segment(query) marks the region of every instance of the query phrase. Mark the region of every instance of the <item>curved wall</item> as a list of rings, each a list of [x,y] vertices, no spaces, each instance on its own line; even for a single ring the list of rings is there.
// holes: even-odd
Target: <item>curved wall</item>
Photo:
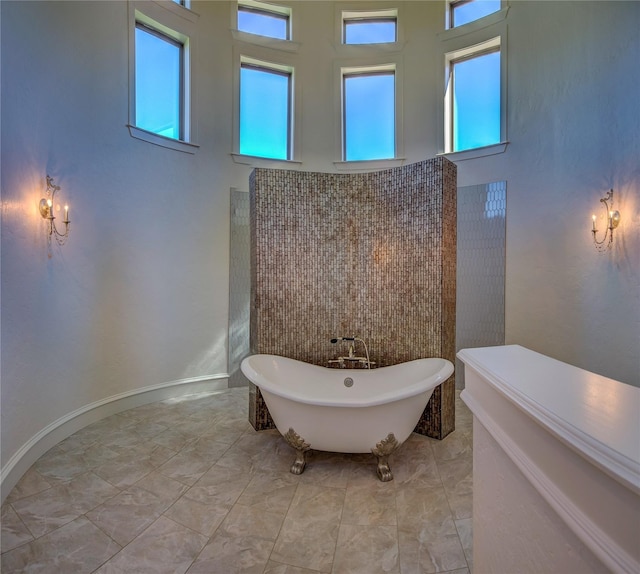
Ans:
[[[244,45],[231,34],[232,2],[192,2],[198,17],[194,83],[199,151],[192,155],[159,147],[131,138],[128,131],[128,4],[124,2],[1,2],[2,50],[2,279],[2,460],[4,496],[20,472],[5,474],[23,447],[52,425],[90,406],[176,381],[202,381],[227,375],[229,189],[247,189],[251,166],[233,161],[234,58],[244,51],[269,57],[274,51]],[[508,11],[508,136],[511,143],[504,154],[458,162],[459,186],[507,179],[509,191],[507,218],[507,339],[579,366],[633,384],[640,384],[638,353],[640,325],[639,277],[640,177],[637,171],[639,121],[635,96],[640,90],[634,70],[640,5],[634,2],[514,2]],[[368,61],[367,52],[336,47],[336,11],[355,3],[293,2],[294,39],[301,45],[289,58],[297,68],[298,164],[283,166],[308,171],[336,172],[340,141],[336,110],[336,65]],[[403,45],[395,52],[375,57],[397,61],[402,70],[401,153],[408,164],[436,156],[442,122],[439,113],[444,2],[399,2]],[[47,255],[44,224],[36,209],[48,174],[54,177],[71,206],[72,230],[67,244]],[[600,257],[590,246],[589,217],[608,187],[616,187],[623,217],[616,251]],[[26,467],[39,451],[31,449],[21,462]]]

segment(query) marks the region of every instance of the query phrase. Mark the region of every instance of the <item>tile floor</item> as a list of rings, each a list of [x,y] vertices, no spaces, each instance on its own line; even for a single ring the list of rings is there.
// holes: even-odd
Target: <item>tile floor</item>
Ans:
[[[394,480],[383,484],[376,477],[374,456],[311,452],[305,472],[300,477],[288,473],[295,454],[276,431],[254,432],[247,420],[247,388],[237,388],[215,393],[197,395],[150,404],[114,415],[87,427],[64,440],[40,458],[13,489],[2,507],[1,571],[39,573],[209,573],[313,574],[318,572],[375,574],[379,572],[409,574],[441,572],[469,574],[471,570],[472,456],[471,414],[458,397],[456,431],[441,441],[413,434],[390,459]]]

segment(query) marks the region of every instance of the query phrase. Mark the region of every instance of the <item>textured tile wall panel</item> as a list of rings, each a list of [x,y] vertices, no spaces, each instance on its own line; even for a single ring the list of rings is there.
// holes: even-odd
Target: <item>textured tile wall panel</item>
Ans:
[[[252,291],[251,330],[251,352],[278,354],[322,366],[348,349],[329,343],[335,336],[359,336],[368,342],[371,358],[381,367],[417,358],[439,356],[455,361],[456,166],[443,157],[397,168],[364,174],[330,174],[264,169],[255,169],[250,178]],[[435,392],[417,431],[441,438],[454,429],[453,408],[454,386],[453,377]],[[257,428],[271,428],[270,419],[259,411],[264,407],[257,388],[252,424]]]
[[[505,343],[505,268],[506,246],[506,181],[458,188],[458,211],[457,318],[456,349],[486,346],[501,345]],[[464,370],[459,360],[456,370],[456,386],[464,389]]]

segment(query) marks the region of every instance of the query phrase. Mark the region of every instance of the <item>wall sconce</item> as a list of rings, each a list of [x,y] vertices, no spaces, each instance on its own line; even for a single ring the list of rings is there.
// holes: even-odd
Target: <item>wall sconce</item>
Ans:
[[[592,215],[592,231],[594,244],[597,250],[604,251],[611,248],[613,243],[613,233],[615,228],[619,225],[620,219],[620,215],[619,211],[613,209],[613,196],[614,192],[612,188],[604,197],[600,199],[600,202],[604,204],[607,216],[608,224],[603,237],[600,241],[597,238],[598,229],[596,227],[596,214]]]
[[[69,216],[69,206],[64,204],[64,220],[65,228],[64,233],[60,233],[57,229],[55,222],[55,217],[53,213],[54,209],[54,203],[55,193],[60,190],[60,186],[54,184],[54,179],[47,175],[46,178],[47,182],[46,197],[41,199],[39,205],[39,210],[42,217],[48,221],[49,235],[49,242],[53,236],[59,245],[63,245],[65,243],[69,233],[69,227],[70,223]]]

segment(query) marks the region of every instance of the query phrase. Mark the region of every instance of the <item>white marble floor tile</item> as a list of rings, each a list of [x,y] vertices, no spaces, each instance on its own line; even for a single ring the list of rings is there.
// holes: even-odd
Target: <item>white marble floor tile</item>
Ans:
[[[225,480],[215,484],[199,481],[192,487],[164,514],[179,523],[207,536],[211,536],[224,520],[243,491],[248,481],[240,478],[235,481]]]
[[[472,455],[472,448],[471,439],[468,433],[464,431],[459,431],[450,434],[442,440],[431,440],[430,444],[434,454],[435,459],[438,464],[445,461],[455,460],[459,458],[470,459]]]
[[[342,517],[342,524],[370,526],[397,526],[396,491],[392,482],[384,482],[370,480],[368,485],[349,486],[346,490],[346,494]]]
[[[299,482],[299,477],[289,473],[266,473],[255,475],[251,480],[237,501],[239,505],[248,506],[260,511],[280,514],[283,516],[287,513]]]
[[[133,459],[127,457],[123,459],[119,457],[109,462],[102,464],[94,470],[97,475],[117,487],[123,489],[133,485],[156,469],[156,467],[151,461],[144,457]]]
[[[151,420],[137,420],[129,429],[137,434],[144,439],[151,439],[155,437],[166,430],[168,430],[166,426],[158,424]]]
[[[472,528],[472,518],[467,518],[469,519],[456,520],[455,523],[470,571],[473,567],[473,551]]]
[[[215,535],[204,549],[197,559],[189,569],[187,574],[259,574],[263,573],[273,547],[274,541],[254,536],[242,535],[229,535],[222,533]]]
[[[132,542],[96,571],[97,574],[176,574],[185,573],[207,542],[206,537],[175,522],[165,517],[161,517]]]
[[[165,430],[157,434],[150,439],[155,443],[161,445],[173,450],[178,451],[195,440],[195,436],[185,434],[173,428],[166,428]]]
[[[213,466],[229,447],[227,443],[218,443],[207,445],[207,448],[197,448],[197,443],[191,443],[157,469],[164,475],[179,481],[189,486],[194,484],[208,470]]]
[[[399,548],[401,570],[403,574],[418,574],[433,573],[466,568],[467,564],[460,540],[455,530],[437,532],[428,527],[398,528]]]
[[[472,514],[472,489],[473,485],[472,472],[472,461],[471,450],[468,456],[459,456],[456,458],[439,462],[438,468],[451,510],[455,519],[471,518]]]
[[[0,570],[5,574],[27,573],[32,574],[89,574],[119,551],[121,547],[84,517],[79,518],[34,541],[2,554]]]
[[[446,496],[444,488],[415,489],[404,486],[398,493],[397,500],[401,571],[421,573],[439,572],[462,568],[468,566]]]
[[[394,477],[394,481],[398,486],[409,485],[414,488],[429,487],[438,487],[442,484],[438,469],[431,445],[432,439],[414,433],[391,457],[390,464]]]
[[[44,477],[37,472],[33,466],[20,478],[20,479],[16,485],[11,491],[7,497],[6,502],[13,502],[31,495],[44,491],[52,486]]]
[[[42,492],[20,500],[13,503],[13,508],[34,536],[39,537],[60,527],[98,506],[119,493],[118,489],[94,474],[89,472],[69,481]]]
[[[64,482],[87,472],[90,468],[81,455],[63,451],[55,447],[49,451],[34,464],[34,469],[49,482],[53,484]]]
[[[305,484],[300,484],[284,521],[271,556],[273,560],[294,566],[318,570],[322,572],[330,572],[333,563],[344,499],[346,493],[345,489],[331,488]]]
[[[0,546],[3,552],[8,551],[34,539],[32,535],[9,503],[5,503],[2,507],[0,518],[1,529]]]
[[[398,550],[398,532],[396,526],[366,526],[346,524],[343,523],[340,527],[332,572],[336,574],[400,574],[400,568]]]
[[[146,477],[137,484],[124,491],[87,513],[87,517],[96,525],[119,544],[125,546],[148,527],[177,499],[186,491],[187,487],[161,475],[157,475],[153,478]],[[168,481],[174,484],[160,484]]]
[[[351,455],[342,453],[331,453],[319,451],[310,451],[306,456],[307,463],[305,471],[300,477],[301,482],[329,487],[340,488],[346,488],[350,477],[354,469],[358,465],[353,460]],[[290,455],[289,464],[293,463],[296,457],[296,451],[292,448],[288,446]]]

